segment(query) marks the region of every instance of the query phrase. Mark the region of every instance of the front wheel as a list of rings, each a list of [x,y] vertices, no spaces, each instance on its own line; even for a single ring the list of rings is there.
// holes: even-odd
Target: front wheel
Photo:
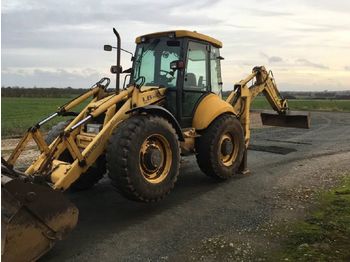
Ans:
[[[126,120],[117,126],[110,139],[107,148],[107,167],[109,176],[113,184],[121,194],[130,199],[144,202],[157,201],[163,198],[174,186],[179,172],[180,152],[178,139],[175,131],[171,124],[163,118],[157,116],[143,115],[137,115]]]
[[[230,177],[236,173],[242,161],[245,149],[243,129],[240,123],[236,117],[232,115],[221,115],[211,123],[208,128],[201,132],[201,136],[196,139],[196,153],[197,162],[201,170],[207,175],[215,178],[226,179]]]

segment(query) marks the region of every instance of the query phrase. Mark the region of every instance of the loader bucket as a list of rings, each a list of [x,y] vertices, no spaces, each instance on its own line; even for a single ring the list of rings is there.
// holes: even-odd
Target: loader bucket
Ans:
[[[270,112],[265,111],[261,113],[261,118],[263,125],[276,126],[285,127],[304,128],[309,129],[310,127],[310,113],[306,112],[288,112],[285,114],[279,114],[272,111]]]
[[[63,238],[75,227],[78,217],[78,211],[76,207],[66,199],[62,193],[54,190],[47,186],[32,183],[19,178],[14,179],[7,175],[2,174],[1,182],[2,184],[1,197],[2,206],[1,221],[1,241],[2,261],[32,261],[36,260],[52,248],[55,242]]]

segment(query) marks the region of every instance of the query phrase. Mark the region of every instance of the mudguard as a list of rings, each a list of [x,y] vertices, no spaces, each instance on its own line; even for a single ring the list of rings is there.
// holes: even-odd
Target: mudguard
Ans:
[[[184,138],[180,125],[176,119],[172,114],[172,113],[165,108],[157,105],[146,105],[148,106],[141,107],[137,107],[130,110],[127,113],[137,112],[142,113],[146,113],[158,115],[163,117],[169,121],[173,126],[177,134],[180,141],[184,141]]]

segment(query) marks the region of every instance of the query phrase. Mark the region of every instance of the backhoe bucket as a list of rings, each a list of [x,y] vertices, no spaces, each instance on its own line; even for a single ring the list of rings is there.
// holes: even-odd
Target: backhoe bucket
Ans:
[[[61,192],[55,191],[47,186],[35,184],[31,182],[26,181],[22,178],[11,178],[11,176],[4,174],[2,169],[1,188],[1,205],[2,209],[1,216],[1,241],[2,261],[32,261],[36,260],[52,248],[55,242],[65,237],[76,225],[78,218],[78,210],[72,203],[67,200]]]
[[[272,112],[262,112],[261,114],[261,118],[263,125],[276,126],[284,127],[305,128],[307,129],[310,128],[310,113],[304,112],[289,112],[285,114],[280,114],[270,111]]]

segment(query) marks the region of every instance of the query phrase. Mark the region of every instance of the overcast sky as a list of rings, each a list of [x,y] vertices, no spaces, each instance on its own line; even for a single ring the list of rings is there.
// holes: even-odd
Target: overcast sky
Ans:
[[[122,46],[132,51],[135,47],[135,37],[142,34],[165,30],[180,29],[194,30],[215,37],[225,44],[220,54],[226,59],[221,63],[225,90],[231,89],[233,84],[248,74],[254,65],[265,65],[273,71],[278,84],[281,90],[350,90],[350,0],[295,0],[291,1],[273,0],[218,1],[206,0],[173,0],[161,1],[139,0],[135,1],[109,0],[76,0],[2,0],[1,19],[1,65],[2,86],[12,85],[31,87],[64,87],[71,86],[75,88],[88,87],[103,76],[110,76],[109,67],[115,60],[114,53],[103,52],[103,44],[114,44],[115,40],[112,30],[113,26],[117,28],[122,37]],[[124,55],[122,60],[123,68],[130,67],[129,55]]]

